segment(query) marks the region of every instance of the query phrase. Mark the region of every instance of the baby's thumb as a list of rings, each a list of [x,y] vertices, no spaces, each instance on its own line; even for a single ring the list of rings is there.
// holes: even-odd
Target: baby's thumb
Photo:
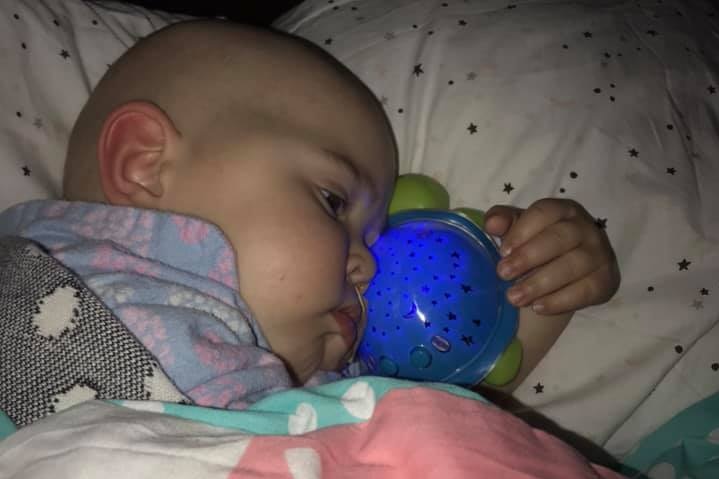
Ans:
[[[506,205],[495,205],[486,212],[485,217],[485,231],[491,235],[502,238],[509,230],[521,213],[522,209]]]

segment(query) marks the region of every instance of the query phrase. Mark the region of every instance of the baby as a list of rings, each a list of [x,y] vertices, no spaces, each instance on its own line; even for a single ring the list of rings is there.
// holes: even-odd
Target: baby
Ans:
[[[77,274],[152,354],[175,386],[195,403],[215,407],[241,408],[279,389],[327,379],[326,372],[341,371],[353,357],[364,326],[361,295],[376,271],[369,247],[382,232],[397,172],[397,154],[393,134],[380,103],[356,77],[320,49],[288,35],[225,22],[202,20],[172,25],[138,42],[109,69],[80,114],[70,138],[64,178],[64,201],[37,201],[15,206],[0,216],[0,233],[32,239]],[[520,374],[506,389],[511,390],[531,371],[562,331],[574,310],[608,300],[618,288],[620,272],[606,235],[580,205],[570,200],[544,199],[524,210],[498,205],[487,212],[486,229],[503,240],[499,274],[506,279],[522,278],[509,292],[510,301],[521,308],[519,334],[525,354]]]

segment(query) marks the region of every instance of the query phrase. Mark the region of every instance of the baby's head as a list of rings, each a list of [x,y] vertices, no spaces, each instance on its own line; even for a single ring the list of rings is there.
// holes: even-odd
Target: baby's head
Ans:
[[[390,127],[379,103],[359,80],[320,49],[288,35],[217,21],[196,21],[171,26],[140,41],[110,68],[82,111],[72,133],[65,170],[64,195],[69,200],[102,202],[183,213],[215,223],[225,234],[235,250],[240,290],[273,350],[284,360],[298,382],[304,382],[315,370],[336,370],[351,356],[362,327],[349,319],[358,315],[356,288],[363,289],[375,273],[374,259],[367,247],[381,233],[396,174],[396,149]],[[341,311],[355,309],[349,316]]]

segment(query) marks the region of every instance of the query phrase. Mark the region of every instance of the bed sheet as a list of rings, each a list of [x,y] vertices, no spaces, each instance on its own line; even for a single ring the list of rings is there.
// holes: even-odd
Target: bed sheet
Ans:
[[[639,440],[682,409],[719,390],[719,339],[717,332],[719,285],[719,49],[719,13],[708,3],[697,1],[571,1],[309,0],[277,21],[277,27],[310,39],[337,57],[368,83],[384,105],[398,136],[401,171],[427,173],[447,186],[457,205],[485,208],[498,202],[526,207],[534,200],[548,196],[573,198],[584,204],[613,241],[624,279],[618,293],[608,304],[579,311],[544,361],[518,389],[517,397],[565,427],[592,439],[620,457],[629,453]]]
[[[58,198],[61,193],[61,182],[66,148],[72,126],[89,93],[111,63],[139,38],[166,25],[190,17],[152,11],[135,6],[113,2],[84,2],[80,0],[3,0],[0,4],[0,82],[0,211],[19,201],[43,198]]]

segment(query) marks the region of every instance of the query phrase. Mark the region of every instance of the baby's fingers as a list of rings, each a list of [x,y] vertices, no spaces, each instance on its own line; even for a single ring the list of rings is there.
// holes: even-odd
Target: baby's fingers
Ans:
[[[619,271],[612,271],[612,265],[604,264],[600,269],[548,295],[542,297],[532,303],[532,308],[539,314],[552,315],[575,311],[590,305],[594,305],[604,303],[614,295],[618,286],[607,287],[608,284],[613,284],[613,277]]]
[[[517,248],[524,244],[549,226],[562,220],[572,219],[584,213],[584,209],[579,204],[572,200],[550,198],[546,198],[537,201],[524,211],[503,239],[502,250],[503,256],[509,254]]]
[[[553,293],[592,274],[600,267],[594,256],[582,248],[575,248],[569,252],[538,268],[512,286],[508,291],[508,298],[514,305],[522,307],[532,304],[537,300]]]
[[[526,243],[514,249],[511,255],[501,260],[498,266],[498,272],[502,278],[509,280],[523,275],[527,272],[550,262],[555,259],[576,248],[581,244],[584,236],[581,223],[568,221],[560,221],[547,227]],[[591,261],[590,256],[589,261],[594,263],[594,267],[598,266],[598,262]],[[568,278],[567,281],[579,278]]]

